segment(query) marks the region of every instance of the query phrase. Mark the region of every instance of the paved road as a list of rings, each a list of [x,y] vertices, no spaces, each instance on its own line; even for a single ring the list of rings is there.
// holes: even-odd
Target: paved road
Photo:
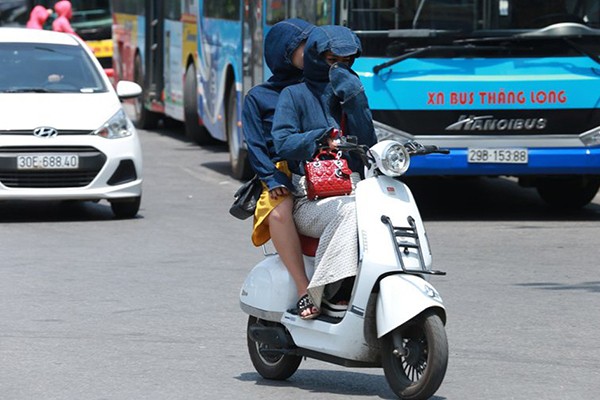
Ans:
[[[288,382],[276,383],[263,380],[254,371],[245,350],[245,317],[238,307],[237,293],[247,271],[263,256],[249,243],[250,221],[236,221],[227,214],[232,193],[240,184],[228,175],[228,156],[223,145],[201,149],[183,138],[181,130],[140,131],[144,147],[145,183],[140,217],[132,220],[113,220],[108,204],[77,204],[9,202],[0,204],[0,399],[277,399],[393,398],[380,369],[348,369],[308,359]],[[448,305],[449,369],[435,399],[574,399],[595,399],[600,391],[600,348],[597,336],[600,329],[600,283],[598,239],[600,235],[600,198],[581,212],[560,216],[546,209],[533,191],[519,188],[512,181],[486,179],[457,182],[434,180],[410,182],[422,210],[437,266],[449,275],[432,280]]]

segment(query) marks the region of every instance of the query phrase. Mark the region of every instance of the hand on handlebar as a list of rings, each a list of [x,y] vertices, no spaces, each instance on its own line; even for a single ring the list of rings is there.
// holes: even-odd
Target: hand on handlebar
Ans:
[[[340,143],[341,142],[339,138],[335,138],[335,139],[332,138],[328,138],[327,141],[328,146],[330,150],[337,150]]]
[[[342,131],[336,128],[332,128],[330,132],[328,137],[327,138],[327,145],[330,150],[337,150],[339,145],[342,141],[343,135]]]
[[[423,154],[425,149],[425,147],[421,144],[415,141],[408,141],[408,142],[404,144],[404,146],[410,155]]]
[[[435,153],[444,154],[448,154],[450,150],[444,149],[440,149],[434,145],[423,145],[415,141],[410,141],[406,143],[405,142],[404,146],[410,155],[423,155]]]

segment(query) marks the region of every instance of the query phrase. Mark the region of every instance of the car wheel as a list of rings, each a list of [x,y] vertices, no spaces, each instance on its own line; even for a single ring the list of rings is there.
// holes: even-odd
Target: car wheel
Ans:
[[[111,208],[116,218],[121,219],[125,219],[132,218],[136,216],[139,210],[141,201],[141,196],[136,197],[114,200],[110,200]]]

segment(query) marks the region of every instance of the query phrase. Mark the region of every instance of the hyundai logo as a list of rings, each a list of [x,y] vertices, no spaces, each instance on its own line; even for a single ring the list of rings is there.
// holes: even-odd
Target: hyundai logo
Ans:
[[[47,138],[54,137],[58,135],[58,131],[54,128],[50,127],[38,127],[33,130],[33,135],[39,137],[43,137]]]

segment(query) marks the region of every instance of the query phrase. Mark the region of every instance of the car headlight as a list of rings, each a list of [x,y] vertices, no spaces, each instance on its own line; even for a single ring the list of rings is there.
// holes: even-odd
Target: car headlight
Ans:
[[[135,129],[133,125],[126,115],[124,111],[122,109],[112,117],[100,128],[93,132],[94,135],[100,136],[104,138],[110,139],[114,139],[127,137],[133,135]]]
[[[398,142],[390,140],[383,140],[370,149],[374,156],[378,167],[381,172],[389,176],[399,176],[405,173],[408,169],[410,162],[410,157],[404,146]]]

